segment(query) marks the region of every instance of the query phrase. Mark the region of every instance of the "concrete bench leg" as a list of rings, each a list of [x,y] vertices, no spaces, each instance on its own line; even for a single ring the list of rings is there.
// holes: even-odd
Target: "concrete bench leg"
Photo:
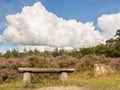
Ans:
[[[24,72],[23,78],[23,82],[26,84],[32,83],[31,82],[31,76],[30,72]]]
[[[68,78],[68,74],[66,72],[62,72],[60,76],[60,79],[63,85],[67,80]]]

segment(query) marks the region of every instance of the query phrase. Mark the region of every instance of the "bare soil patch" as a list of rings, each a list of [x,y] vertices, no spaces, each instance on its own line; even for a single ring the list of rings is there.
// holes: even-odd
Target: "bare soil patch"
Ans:
[[[86,90],[86,89],[82,87],[72,86],[65,87],[59,86],[61,87],[49,87],[34,89],[37,90]]]

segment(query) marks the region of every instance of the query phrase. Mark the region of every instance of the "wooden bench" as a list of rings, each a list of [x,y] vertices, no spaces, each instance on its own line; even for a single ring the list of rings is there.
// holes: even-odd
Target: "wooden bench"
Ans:
[[[27,84],[31,83],[31,73],[60,73],[60,79],[62,83],[65,83],[67,81],[68,77],[68,73],[71,73],[75,71],[75,69],[61,68],[26,68],[20,67],[19,66],[18,71],[24,73],[23,77],[23,81],[26,85]]]

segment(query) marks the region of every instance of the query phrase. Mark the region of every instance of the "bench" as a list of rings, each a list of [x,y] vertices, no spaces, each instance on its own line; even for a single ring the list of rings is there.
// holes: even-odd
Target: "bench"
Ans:
[[[23,77],[23,81],[26,85],[27,84],[31,83],[31,73],[60,73],[60,79],[62,83],[65,83],[67,81],[68,77],[68,73],[71,73],[75,71],[75,69],[61,68],[27,68],[19,67],[18,70],[19,72],[24,73]]]

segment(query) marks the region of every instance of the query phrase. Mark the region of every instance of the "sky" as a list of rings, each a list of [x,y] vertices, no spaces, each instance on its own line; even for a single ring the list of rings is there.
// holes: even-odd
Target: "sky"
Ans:
[[[19,50],[23,50],[23,48],[32,49],[37,48],[41,50],[44,50],[45,48],[50,49],[54,47],[63,48],[68,48],[68,46],[70,50],[72,48],[77,48],[93,46],[102,43],[107,39],[114,37],[115,33],[117,29],[120,29],[120,0],[0,0],[0,52],[4,52],[7,50],[15,49]]]

